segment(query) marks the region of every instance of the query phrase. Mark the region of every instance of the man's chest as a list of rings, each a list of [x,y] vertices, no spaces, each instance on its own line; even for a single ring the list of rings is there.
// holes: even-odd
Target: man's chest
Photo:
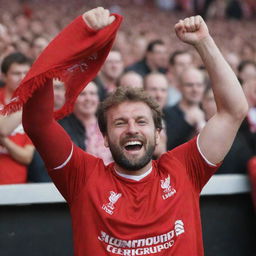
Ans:
[[[77,205],[77,209],[73,210],[73,217],[80,226],[74,231],[84,235],[85,239],[96,246],[103,247],[107,255],[147,255],[151,254],[164,255],[175,248],[181,243],[186,243],[195,235],[191,234],[191,230],[196,230],[193,221],[193,217],[198,216],[198,200],[189,189],[189,186],[184,179],[173,176],[169,173],[164,173],[145,182],[135,183],[122,181],[114,179],[108,179],[89,182],[86,188],[80,198],[81,200]],[[89,230],[90,237],[87,232]]]

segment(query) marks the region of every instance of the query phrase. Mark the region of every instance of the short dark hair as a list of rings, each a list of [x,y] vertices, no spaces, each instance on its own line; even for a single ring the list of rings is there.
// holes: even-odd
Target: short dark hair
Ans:
[[[151,98],[143,89],[118,87],[114,93],[107,97],[104,101],[100,103],[97,113],[98,122],[100,130],[104,136],[107,132],[107,121],[106,112],[112,107],[117,106],[122,103],[126,101],[131,102],[142,102],[148,105],[150,108],[152,112],[153,119],[155,126],[155,128],[161,130],[162,128],[162,116],[163,116],[159,106],[154,99]]]
[[[237,69],[238,69],[239,73],[240,72],[248,65],[253,65],[256,69],[256,62],[252,60],[244,60],[240,62]]]
[[[15,52],[8,55],[3,59],[1,67],[1,71],[3,74],[7,74],[8,71],[13,63],[23,64],[27,64],[27,65],[31,66],[32,62],[31,59],[26,56],[20,52]]]
[[[169,64],[173,66],[175,64],[175,60],[178,55],[188,54],[191,55],[188,51],[184,50],[177,50],[173,52],[170,56],[169,60]]]
[[[157,45],[165,45],[165,44],[162,40],[158,39],[154,40],[148,43],[150,44],[147,45],[146,52],[153,52],[154,51],[154,47]]]

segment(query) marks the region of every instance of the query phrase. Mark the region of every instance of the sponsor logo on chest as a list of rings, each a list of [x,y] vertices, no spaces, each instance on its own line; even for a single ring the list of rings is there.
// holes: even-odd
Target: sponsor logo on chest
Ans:
[[[162,180],[160,180],[160,183],[161,187],[163,190],[162,198],[165,200],[173,196],[176,192],[176,190],[171,186],[171,182],[169,174],[168,177]]]

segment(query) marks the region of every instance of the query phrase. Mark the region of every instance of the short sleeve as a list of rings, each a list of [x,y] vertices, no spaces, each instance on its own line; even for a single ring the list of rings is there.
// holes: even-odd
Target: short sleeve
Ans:
[[[209,164],[203,157],[199,151],[196,141],[197,137],[196,137],[191,140],[181,145],[170,151],[166,154],[168,158],[169,157],[173,158],[180,163],[180,165],[185,171],[185,175],[187,175],[194,188],[197,193],[200,193],[202,189],[211,177],[217,170],[221,164],[213,165]]]
[[[74,199],[86,185],[86,183],[92,173],[97,169],[106,168],[102,160],[102,159],[93,156],[85,152],[77,146],[75,144],[73,151],[69,161],[61,168],[55,169],[48,169],[49,174],[53,181],[56,186],[60,192],[67,201],[68,203],[72,203]]]

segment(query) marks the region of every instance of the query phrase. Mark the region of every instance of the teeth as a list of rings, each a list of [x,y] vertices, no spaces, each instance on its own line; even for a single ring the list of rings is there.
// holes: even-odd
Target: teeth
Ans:
[[[143,144],[139,141],[130,141],[126,143],[125,142],[125,146],[137,145],[141,145]]]

